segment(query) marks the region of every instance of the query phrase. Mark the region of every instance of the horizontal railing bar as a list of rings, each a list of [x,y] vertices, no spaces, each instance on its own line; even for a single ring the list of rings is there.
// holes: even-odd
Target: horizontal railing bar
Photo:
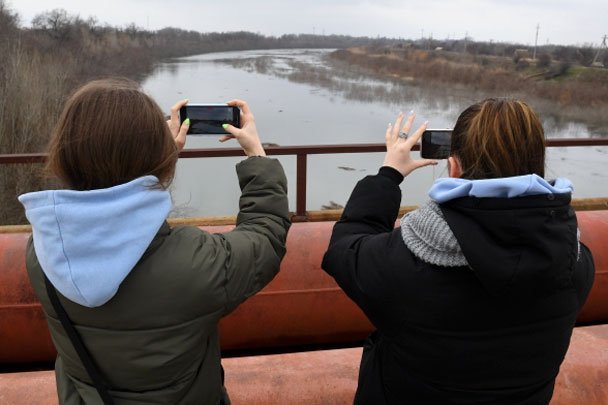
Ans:
[[[13,164],[36,163],[44,163],[46,159],[47,153],[28,153],[26,154],[0,154],[0,164]]]
[[[267,155],[303,155],[357,153],[361,153],[384,152],[386,149],[384,143],[377,143],[373,144],[311,145],[283,146],[269,146],[265,147]],[[180,152],[180,158],[223,157],[232,157],[245,156],[241,148],[204,148],[202,149],[185,149]],[[563,138],[559,139],[547,139],[547,146],[552,147],[577,147],[600,146],[608,146],[608,138]],[[30,153],[26,154],[0,154],[0,164],[44,163],[46,157],[46,153]],[[419,145],[415,145],[412,150],[419,150]]]
[[[546,139],[547,146],[552,147],[577,147],[600,146],[608,146],[608,138],[555,138],[551,139]]]

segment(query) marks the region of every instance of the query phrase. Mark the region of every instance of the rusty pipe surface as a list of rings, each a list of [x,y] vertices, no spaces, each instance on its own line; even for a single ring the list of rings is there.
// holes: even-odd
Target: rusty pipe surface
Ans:
[[[261,405],[274,404],[352,404],[357,384],[361,348],[343,349],[231,358],[222,360],[226,377],[225,384],[233,404]],[[608,403],[608,366],[608,324],[588,327],[578,327],[574,329],[570,347],[557,377],[551,405],[604,405]],[[36,404],[43,405],[54,405],[58,404],[54,371],[39,371],[19,373],[0,374],[0,403],[16,405]]]
[[[580,240],[592,251],[595,267],[595,280],[587,300],[577,318],[577,323],[581,324],[604,323],[608,323],[608,214],[608,210],[602,211],[593,211],[577,212],[578,225],[581,233]]]
[[[221,344],[223,350],[254,349],[282,349],[304,345],[350,344],[361,341],[372,330],[372,326],[359,308],[347,298],[331,278],[321,270],[320,266],[323,255],[327,247],[334,222],[305,222],[293,224],[287,239],[287,253],[281,266],[281,271],[273,281],[259,293],[248,300],[220,322]],[[55,357],[55,351],[51,341],[41,307],[29,284],[25,268],[25,248],[29,233],[7,233],[0,235],[0,364],[52,361]],[[605,247],[608,243],[608,211],[578,212],[581,239],[593,250],[596,267],[596,279],[589,298],[578,319],[579,323],[608,323],[608,251]],[[210,232],[225,232],[234,226],[206,226],[200,227]]]

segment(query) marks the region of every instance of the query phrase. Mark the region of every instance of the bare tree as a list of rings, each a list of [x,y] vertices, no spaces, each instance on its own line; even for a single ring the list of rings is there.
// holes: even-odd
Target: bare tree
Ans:
[[[7,31],[16,29],[19,17],[17,14],[8,9],[6,5],[4,0],[0,0],[0,34],[3,34]]]
[[[80,21],[79,17],[69,15],[65,9],[56,9],[36,15],[32,21],[32,26],[34,29],[43,30],[49,33],[49,35],[58,40],[63,41],[69,38],[74,28]]]

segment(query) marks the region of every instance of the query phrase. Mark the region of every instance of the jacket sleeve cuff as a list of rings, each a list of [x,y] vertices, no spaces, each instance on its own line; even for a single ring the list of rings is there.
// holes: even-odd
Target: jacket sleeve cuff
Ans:
[[[393,168],[388,166],[382,166],[379,170],[378,175],[385,176],[383,177],[387,177],[390,179],[397,185],[401,184],[401,183],[404,179],[404,177],[400,172]]]

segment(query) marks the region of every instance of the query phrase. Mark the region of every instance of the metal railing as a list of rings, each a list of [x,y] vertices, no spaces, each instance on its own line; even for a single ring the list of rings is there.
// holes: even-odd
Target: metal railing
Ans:
[[[268,156],[291,155],[296,155],[296,208],[294,221],[307,221],[306,207],[307,159],[308,155],[383,152],[387,149],[384,144],[347,144],[345,145],[276,146],[264,147]],[[241,148],[206,148],[204,149],[186,149],[180,152],[180,158],[200,158],[245,156]],[[547,139],[547,147],[575,147],[608,146],[608,138],[564,138],[560,139]],[[16,154],[0,155],[0,165],[6,164],[44,163],[47,154],[41,153],[32,153],[30,154]],[[418,151],[420,145],[415,145],[411,150]]]

